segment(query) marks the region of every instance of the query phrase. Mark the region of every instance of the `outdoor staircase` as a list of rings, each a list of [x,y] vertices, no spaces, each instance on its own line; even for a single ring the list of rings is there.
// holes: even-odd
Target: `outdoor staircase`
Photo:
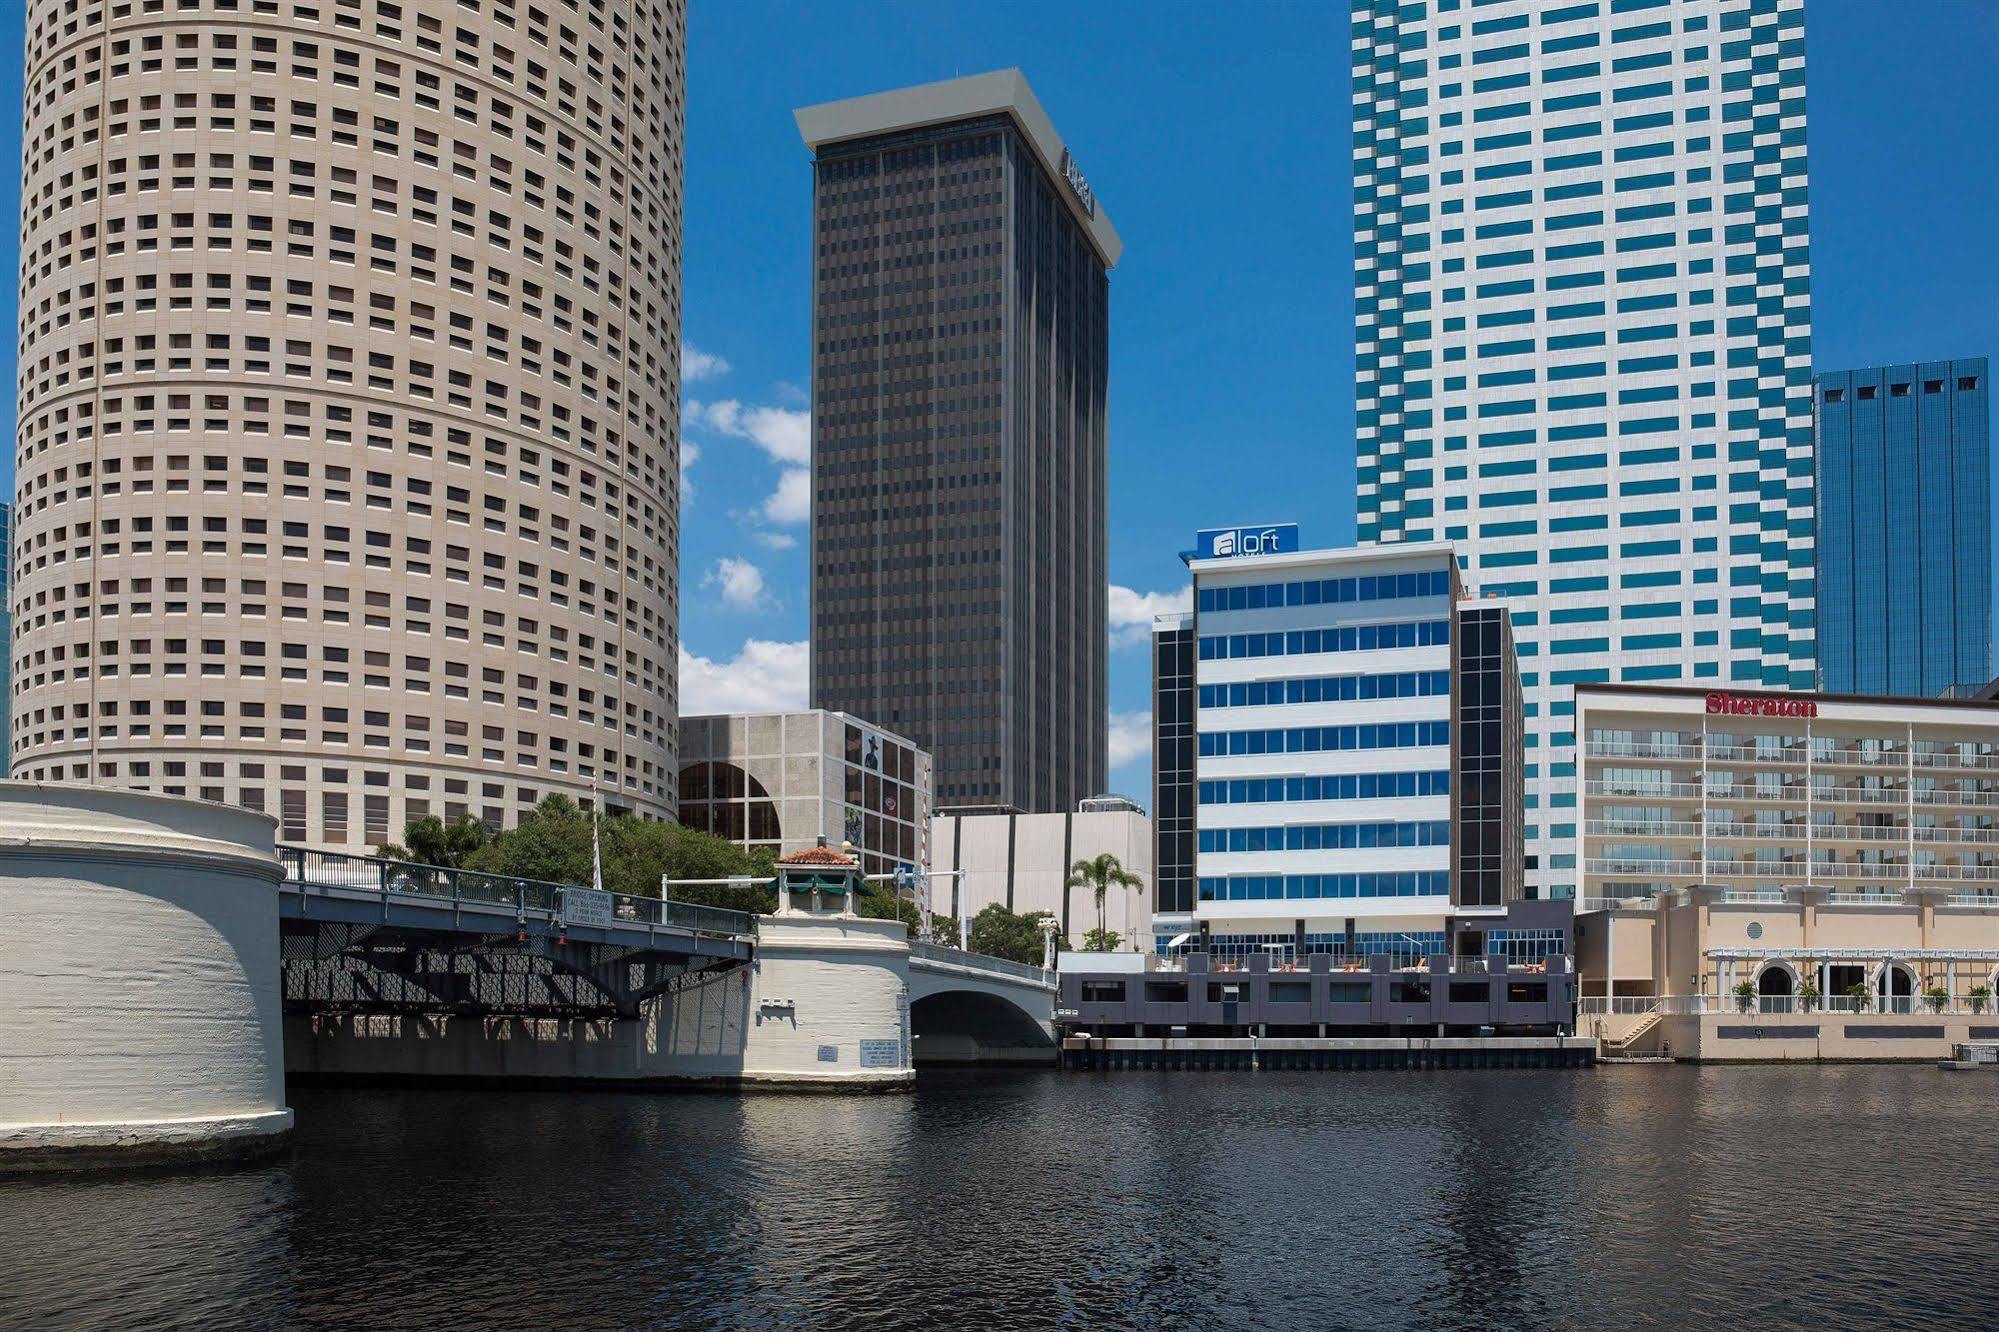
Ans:
[[[1634,1057],[1637,1046],[1660,1024],[1661,1016],[1656,1010],[1644,1015],[1632,1029],[1616,1040],[1605,1040],[1601,1042],[1601,1057],[1613,1059]]]

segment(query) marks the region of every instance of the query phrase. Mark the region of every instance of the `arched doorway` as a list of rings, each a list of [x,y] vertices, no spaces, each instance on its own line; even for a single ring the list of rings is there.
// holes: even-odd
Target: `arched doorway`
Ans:
[[[1918,981],[1914,969],[1906,963],[1888,962],[1875,974],[1873,987],[1879,1011],[1905,1014],[1915,1011],[1918,992]]]
[[[1778,1013],[1791,1011],[1798,989],[1798,978],[1790,964],[1781,960],[1772,960],[1763,964],[1755,979],[1760,1012]]]

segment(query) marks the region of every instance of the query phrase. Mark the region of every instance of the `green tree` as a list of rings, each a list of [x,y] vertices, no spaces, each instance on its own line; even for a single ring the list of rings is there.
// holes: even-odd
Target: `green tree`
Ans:
[[[886,891],[869,888],[858,894],[854,903],[855,913],[863,918],[900,920],[908,927],[910,939],[917,939],[921,926],[921,910],[917,903],[891,890]],[[933,912],[932,921],[933,939],[953,945],[957,942],[958,923],[955,917]]]
[[[970,951],[1036,966],[1042,963],[1044,956],[1044,934],[1041,922],[1055,920],[1051,913],[1043,911],[1017,914],[999,903],[992,903],[973,917],[969,929]],[[1057,948],[1067,946],[1057,933]]]
[[[728,884],[678,884],[671,890],[674,900],[752,912],[769,912],[775,906],[773,857],[766,851],[753,855],[725,839],[670,823],[651,822],[623,814],[601,819],[596,827],[605,890],[642,897],[657,897],[662,876],[677,879],[753,878],[756,882]],[[505,831],[474,855],[467,867],[492,874],[588,886],[592,879],[592,820],[565,796],[549,796],[515,828]]]
[[[1104,852],[1092,858],[1076,860],[1067,880],[1067,887],[1087,887],[1091,889],[1098,917],[1098,928],[1089,936],[1101,941],[1106,937],[1115,938],[1106,930],[1105,905],[1108,891],[1112,885],[1136,890],[1143,886],[1142,878],[1125,870],[1114,853]],[[1110,951],[1113,946],[1093,948],[1092,951]]]
[[[1115,952],[1123,940],[1118,933],[1100,928],[1087,931],[1084,940],[1083,951],[1092,952]]]

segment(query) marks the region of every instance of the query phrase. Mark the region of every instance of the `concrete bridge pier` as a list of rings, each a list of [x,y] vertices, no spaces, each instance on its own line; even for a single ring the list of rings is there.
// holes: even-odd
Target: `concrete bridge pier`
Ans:
[[[281,1145],[293,1124],[284,1100],[278,949],[278,861],[273,848],[274,821],[266,816],[190,800],[88,787],[0,782],[0,1041],[0,1172],[251,1154]]]

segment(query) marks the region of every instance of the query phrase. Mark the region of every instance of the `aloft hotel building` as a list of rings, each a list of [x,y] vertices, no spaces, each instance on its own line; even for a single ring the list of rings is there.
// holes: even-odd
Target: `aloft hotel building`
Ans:
[[[503,826],[549,793],[666,818],[675,800],[679,298],[685,0],[583,0],[559,4],[269,0],[76,4],[34,0],[27,6],[11,750],[15,776],[179,794],[270,812],[284,841],[357,850],[400,835],[409,818],[469,813]]]
[[[1608,681],[1809,689],[1814,679],[1812,400],[1802,0],[1355,0],[1353,35],[1359,534],[1362,542],[1448,541],[1460,552],[1467,588],[1507,599],[1518,634],[1527,715],[1529,881],[1554,895],[1575,890],[1574,685]]]
[[[1160,867],[1154,950],[1162,954],[1200,952],[1225,961],[1267,955],[1294,961],[1318,952],[1349,958],[1565,951],[1568,903],[1522,902],[1521,715],[1517,663],[1503,603],[1462,600],[1452,549],[1444,543],[1299,552],[1290,526],[1246,530],[1266,539],[1249,554],[1229,528],[1206,533],[1190,564],[1195,604],[1190,623],[1176,616],[1156,626],[1161,637],[1184,636],[1194,649],[1191,679],[1156,696],[1156,727],[1192,738],[1194,767],[1169,766],[1184,790],[1159,794],[1162,809],[1192,811],[1190,876]],[[1180,833],[1161,822],[1161,858],[1177,863]]]

